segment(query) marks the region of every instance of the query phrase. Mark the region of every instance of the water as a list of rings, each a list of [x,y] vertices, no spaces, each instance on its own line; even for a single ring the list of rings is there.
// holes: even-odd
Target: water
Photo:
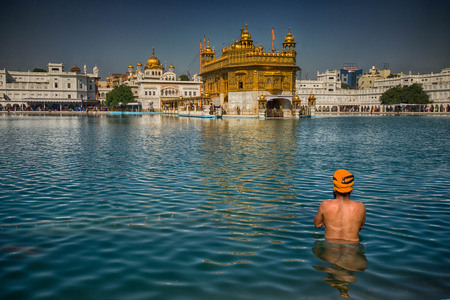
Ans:
[[[318,298],[339,299],[346,296],[356,299],[440,299],[450,297],[450,142],[449,137],[450,117],[335,117],[295,120],[262,120],[238,119],[210,120],[181,118],[159,115],[91,117],[81,116],[41,116],[1,115],[0,123],[0,299],[314,299]],[[355,174],[353,199],[365,202],[367,210],[366,226],[360,233],[361,243],[353,248],[324,243],[323,229],[313,227],[313,218],[321,201],[332,197],[332,174],[338,168],[345,168]]]

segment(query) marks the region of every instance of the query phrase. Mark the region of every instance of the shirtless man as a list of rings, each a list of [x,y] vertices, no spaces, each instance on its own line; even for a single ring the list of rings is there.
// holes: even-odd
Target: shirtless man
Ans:
[[[326,200],[322,202],[314,219],[314,225],[318,228],[325,226],[325,239],[332,242],[343,243],[354,243],[359,242],[359,232],[363,227],[365,221],[366,213],[364,204],[356,201],[350,200],[350,195],[354,181],[354,176],[346,170],[341,169],[336,171],[333,178],[335,199],[331,200]]]

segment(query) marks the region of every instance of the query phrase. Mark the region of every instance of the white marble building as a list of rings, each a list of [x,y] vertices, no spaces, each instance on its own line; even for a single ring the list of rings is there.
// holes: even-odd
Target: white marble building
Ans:
[[[138,62],[135,70],[132,64],[128,66],[127,79],[123,83],[130,86],[135,96],[136,103],[144,110],[159,111],[164,110],[163,106],[164,100],[182,97],[184,98],[197,97],[201,96],[201,80],[198,76],[194,76],[193,80],[187,81],[178,80],[175,71],[174,66],[170,64],[169,68],[165,69],[158,58],[155,56],[154,47],[152,55],[144,66]],[[101,100],[105,100],[108,90],[101,89]],[[110,86],[109,90],[113,89]]]
[[[323,73],[318,73],[317,80],[296,80],[296,91],[301,100],[301,104],[305,106],[308,104],[308,99],[312,93],[316,99],[316,107],[319,112],[323,111],[328,112],[338,111],[342,109],[348,111],[356,108],[360,111],[383,111],[384,107],[381,104],[380,97],[384,92],[392,87],[410,85],[414,83],[418,83],[422,85],[424,90],[430,97],[433,107],[437,106],[441,109],[450,106],[450,67],[438,73],[425,74],[421,75],[404,75],[394,78],[375,80],[374,88],[358,89],[342,89],[338,70],[328,70]]]
[[[83,74],[78,67],[74,66],[70,72],[65,72],[63,63],[49,63],[47,72],[16,71],[0,70],[0,109],[15,109],[33,107],[38,107],[43,108],[51,106],[61,109],[69,107],[81,107],[91,105],[95,105],[97,101],[97,83],[99,78],[97,65],[94,67],[92,73],[87,73],[85,65]]]

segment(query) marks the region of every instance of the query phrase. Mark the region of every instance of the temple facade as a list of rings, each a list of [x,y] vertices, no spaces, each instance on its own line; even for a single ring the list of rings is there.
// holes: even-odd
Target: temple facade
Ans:
[[[185,81],[180,80],[176,75],[174,66],[170,65],[168,68],[161,63],[159,59],[155,56],[155,50],[153,47],[152,55],[147,61],[145,65],[139,62],[137,63],[136,68],[130,64],[126,73],[123,77],[123,84],[130,86],[135,97],[135,102],[141,109],[151,111],[171,111],[176,109],[180,98],[185,98],[200,97],[201,91],[201,82],[199,76],[194,76],[193,80]]]
[[[228,47],[223,46],[221,56],[216,58],[215,49],[210,47],[209,42],[203,48],[201,52],[201,74],[203,81],[203,97],[210,97],[212,104],[223,106],[224,110],[232,114],[248,113],[255,114],[263,110],[269,110],[273,109],[291,111],[295,95],[296,72],[301,69],[296,65],[296,54],[294,37],[289,30],[282,44],[283,49],[280,53],[273,48],[266,52],[261,43],[259,47],[254,44],[246,25],[241,31],[240,39],[231,43]]]

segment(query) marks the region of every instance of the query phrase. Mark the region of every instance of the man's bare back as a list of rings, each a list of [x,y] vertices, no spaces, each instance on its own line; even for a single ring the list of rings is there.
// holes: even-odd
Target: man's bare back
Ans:
[[[339,183],[335,183],[335,188],[336,198],[332,200],[326,200],[322,202],[314,219],[314,225],[318,228],[325,226],[325,239],[336,242],[359,242],[359,231],[362,229],[365,222],[366,214],[365,207],[363,203],[351,200],[349,196],[352,189],[353,181],[353,176],[345,170],[338,170],[335,174],[336,178],[339,171],[344,171],[350,175],[341,179],[335,180]],[[350,184],[346,181],[351,175],[351,180]],[[341,193],[343,191],[346,193]]]

